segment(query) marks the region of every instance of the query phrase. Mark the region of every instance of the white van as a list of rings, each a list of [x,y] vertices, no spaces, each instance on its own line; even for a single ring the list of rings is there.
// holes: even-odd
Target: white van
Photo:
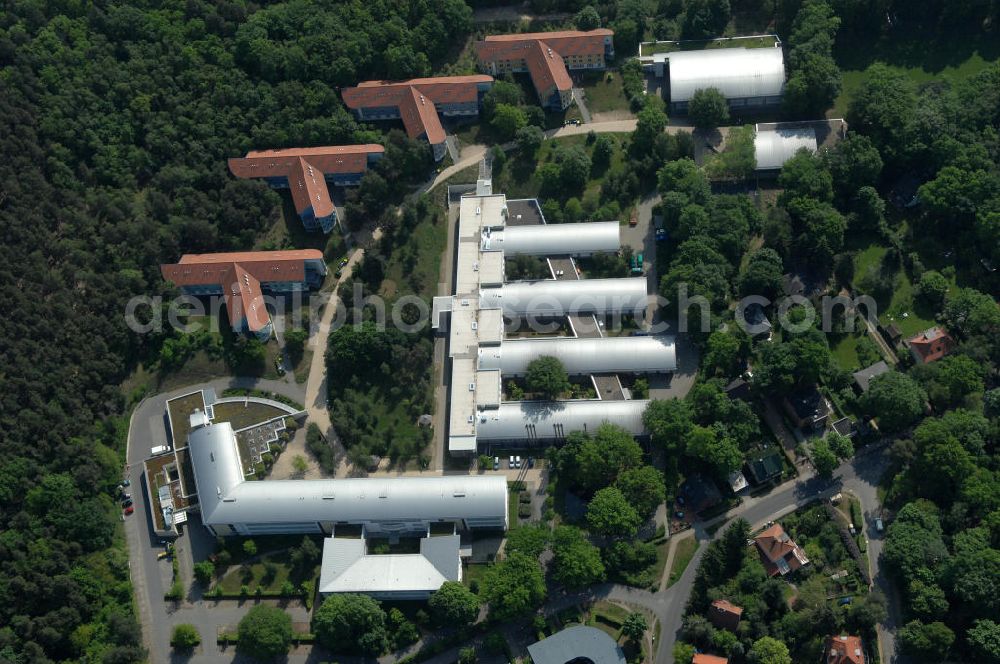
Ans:
[[[160,446],[156,446],[151,449],[151,454],[154,456],[161,455],[170,452],[172,448],[168,445],[162,445]]]

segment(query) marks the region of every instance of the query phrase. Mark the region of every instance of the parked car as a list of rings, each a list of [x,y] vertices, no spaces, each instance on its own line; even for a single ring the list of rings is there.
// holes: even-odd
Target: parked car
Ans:
[[[122,496],[122,500],[131,500],[132,498],[131,494],[127,493],[124,493]]]
[[[124,509],[124,513],[125,515],[129,515],[133,513],[134,511],[134,507],[130,505]]]
[[[500,469],[500,460],[498,456],[495,456],[493,462],[493,468],[495,471]]]
[[[521,458],[518,454],[518,456],[515,456],[515,468],[516,468],[520,469],[521,467],[522,461],[521,463]]]
[[[169,552],[167,551],[162,551],[157,554],[157,559],[160,560],[167,558],[169,556]]]
[[[345,256],[340,259],[339,266],[340,267],[342,268],[348,264],[349,260],[350,259],[346,256]]]
[[[838,605],[843,606],[849,605],[853,602],[851,597],[843,597],[838,600]]]
[[[676,499],[677,504],[683,506],[685,505],[685,498],[682,496],[678,496]]]
[[[685,517],[685,513],[682,511],[675,511],[674,516],[678,519],[682,519]]]
[[[126,487],[130,486],[130,479],[126,477],[122,483],[123,488],[124,487]]]
[[[511,469],[515,469],[515,458],[512,454],[509,458],[508,465],[509,463],[508,467]]]
[[[630,217],[629,222],[629,227],[633,227],[637,226],[638,221],[637,216],[637,211],[633,210]]]
[[[151,448],[151,455],[155,456],[167,453],[171,451],[171,446],[167,445],[162,445]]]
[[[127,499],[122,502],[122,508],[128,508],[132,506],[133,505],[133,501],[131,499]]]
[[[876,518],[875,523],[876,530],[880,533],[884,531],[884,526],[883,522],[881,518]]]
[[[528,457],[527,462],[528,464],[528,468],[533,468],[535,464],[535,458],[533,457]]]

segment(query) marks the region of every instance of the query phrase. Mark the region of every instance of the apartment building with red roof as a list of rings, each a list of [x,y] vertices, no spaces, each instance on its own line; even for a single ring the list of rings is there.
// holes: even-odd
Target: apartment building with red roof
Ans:
[[[862,639],[858,636],[839,635],[829,637],[826,643],[825,656],[823,660],[823,664],[865,664],[865,658],[862,646]]]
[[[796,570],[809,563],[808,559],[796,543],[789,537],[780,524],[774,523],[754,538],[764,566],[770,576],[783,575]]]
[[[265,294],[277,295],[314,289],[321,286],[327,270],[321,251],[313,249],[294,250],[200,254],[184,254],[177,264],[164,264],[160,266],[163,278],[177,286],[186,294],[194,296],[223,296],[232,329],[238,333],[252,334],[263,341],[269,339],[273,330],[273,324],[266,307]]]
[[[384,147],[376,144],[250,151],[245,157],[228,159],[230,173],[239,178],[263,178],[272,188],[289,188],[293,202],[306,230],[320,230],[328,234],[338,221],[336,209],[329,192],[329,185],[342,186],[357,185],[366,171],[384,155]]]
[[[435,160],[440,161],[446,153],[446,135],[439,116],[450,117],[478,117],[483,97],[493,84],[493,77],[484,75],[422,78],[399,81],[365,81],[356,86],[344,89],[342,95],[345,105],[353,111],[359,121],[375,121],[401,119],[408,135],[415,139],[425,139],[431,145]]]
[[[613,31],[608,29],[597,29],[589,31],[565,31],[487,36],[485,40],[476,42],[475,46],[479,68],[493,76],[517,72],[527,72],[530,76],[542,106],[555,111],[565,110],[572,102],[572,81],[567,70],[603,70],[614,55],[613,44]]]
[[[907,340],[906,344],[909,348],[911,354],[916,362],[920,364],[928,364],[940,359],[952,351],[956,345],[955,341],[943,328],[935,326],[916,335]]]

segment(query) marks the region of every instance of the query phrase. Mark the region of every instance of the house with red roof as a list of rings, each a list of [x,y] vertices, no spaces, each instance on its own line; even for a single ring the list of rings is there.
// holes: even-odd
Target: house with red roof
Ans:
[[[613,40],[614,31],[607,29],[597,29],[589,31],[564,31],[486,36],[485,40],[475,43],[479,69],[494,76],[518,72],[528,72],[542,106],[555,111],[565,110],[572,102],[572,81],[567,70],[604,70],[608,61],[614,57]]]
[[[321,230],[328,234],[337,222],[336,208],[331,198],[328,185],[343,186],[357,185],[366,171],[384,155],[384,147],[376,144],[357,145],[251,151],[245,157],[228,159],[230,173],[239,178],[263,178],[272,188],[286,188],[290,190],[293,202],[306,230]]]
[[[177,264],[164,264],[160,266],[163,278],[177,286],[186,294],[194,296],[223,296],[232,329],[238,333],[251,334],[263,341],[269,339],[273,331],[273,325],[266,307],[265,296],[315,289],[321,286],[327,270],[321,251],[313,249],[300,250],[214,253],[210,254],[184,254]]]
[[[692,664],[727,664],[728,660],[727,658],[701,653],[696,653],[693,657]]]
[[[827,639],[823,664],[865,664],[865,658],[862,646],[862,641],[859,636],[855,636],[840,635],[838,636],[832,636]]]
[[[796,543],[792,541],[780,524],[774,523],[759,534],[753,539],[759,552],[765,569],[770,576],[785,575],[800,568],[810,562]]]
[[[342,93],[345,104],[360,121],[402,120],[405,129],[410,138],[426,140],[432,147],[435,160],[440,161],[446,153],[446,134],[439,117],[477,117],[483,97],[493,84],[493,77],[484,75],[466,76],[421,78],[398,81],[365,81],[355,87],[345,88]]]
[[[956,345],[955,341],[943,328],[936,326],[915,335],[906,342],[915,361],[920,364],[928,364],[940,359],[952,351]]]
[[[708,619],[714,627],[735,632],[739,625],[741,618],[743,608],[735,605],[728,601],[723,599],[717,599],[711,603],[709,610]]]

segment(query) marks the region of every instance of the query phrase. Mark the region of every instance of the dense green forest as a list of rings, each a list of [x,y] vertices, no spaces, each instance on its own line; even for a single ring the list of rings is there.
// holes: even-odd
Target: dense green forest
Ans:
[[[110,496],[122,473],[126,401],[118,387],[139,360],[157,356],[165,335],[133,335],[124,324],[124,309],[129,297],[165,292],[157,267],[184,252],[245,249],[279,217],[281,198],[261,183],[231,178],[225,160],[248,149],[382,140],[380,133],[359,129],[342,106],[335,87],[368,77],[421,73],[440,64],[445,46],[469,31],[471,11],[460,0],[291,3],[266,6],[243,2],[185,0],[172,2],[8,2],[0,19],[0,182],[0,276],[7,297],[0,329],[0,455],[0,567],[0,659],[13,662],[76,661],[130,662],[144,659],[138,627],[132,612],[125,553],[117,531],[118,509]]]

